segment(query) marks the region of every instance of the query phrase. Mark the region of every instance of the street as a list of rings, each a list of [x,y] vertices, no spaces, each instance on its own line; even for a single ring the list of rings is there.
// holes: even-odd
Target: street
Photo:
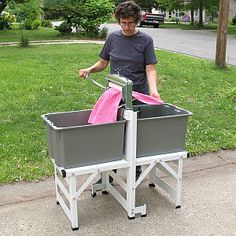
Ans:
[[[192,30],[170,29],[166,29],[158,28],[158,29],[151,27],[143,27],[138,29],[149,34],[153,38],[155,47],[161,49],[172,51],[206,59],[215,60],[216,42],[216,33],[214,32],[203,30]],[[236,65],[236,37],[228,36],[227,45],[227,63],[232,65]],[[102,25],[109,29],[109,32],[120,29],[120,26],[117,24],[106,24]]]

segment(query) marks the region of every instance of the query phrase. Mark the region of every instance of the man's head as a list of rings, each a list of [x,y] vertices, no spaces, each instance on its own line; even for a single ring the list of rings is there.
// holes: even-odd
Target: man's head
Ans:
[[[141,15],[141,10],[139,6],[133,1],[127,1],[122,3],[116,8],[115,15],[115,16],[119,23],[120,23],[120,19],[126,19],[132,17],[133,17],[135,25],[136,24],[137,24],[140,19]]]

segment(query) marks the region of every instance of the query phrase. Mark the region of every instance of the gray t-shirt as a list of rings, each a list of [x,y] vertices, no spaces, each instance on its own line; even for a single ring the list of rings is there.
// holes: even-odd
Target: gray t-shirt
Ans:
[[[138,31],[135,35],[129,36],[124,36],[120,30],[111,33],[106,40],[105,44],[99,56],[105,60],[110,61],[110,74],[119,74],[133,81],[133,90],[136,91],[147,94],[149,92],[146,73],[145,69],[146,65],[152,64],[156,64],[157,61],[154,50],[153,42],[152,38],[143,32]]]

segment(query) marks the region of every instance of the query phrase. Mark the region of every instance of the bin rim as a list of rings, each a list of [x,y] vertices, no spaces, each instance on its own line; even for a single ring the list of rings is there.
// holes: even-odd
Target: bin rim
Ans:
[[[171,106],[182,111],[187,112],[184,114],[180,114],[170,115],[162,116],[158,117],[158,118],[159,119],[163,119],[176,117],[189,116],[193,115],[193,113],[185,109],[179,107],[170,103],[162,103],[164,104],[156,105],[150,105],[153,106],[161,106],[159,105],[163,106],[168,105],[166,106]],[[147,118],[138,118],[138,120],[148,120],[157,119],[157,118],[157,117],[149,117]],[[142,104],[140,105],[136,105],[139,106],[149,106],[146,104]]]
[[[123,118],[122,119],[115,122],[110,122],[94,124],[89,124],[81,125],[71,126],[61,127],[55,126],[53,122],[52,122],[46,117],[49,115],[59,114],[74,113],[82,111],[89,111],[92,109],[87,109],[83,110],[74,111],[60,112],[54,112],[43,114],[41,116],[42,119],[51,127],[55,130],[64,130],[68,129],[83,128],[87,128],[95,126],[105,126],[117,124],[124,123],[127,121]]]

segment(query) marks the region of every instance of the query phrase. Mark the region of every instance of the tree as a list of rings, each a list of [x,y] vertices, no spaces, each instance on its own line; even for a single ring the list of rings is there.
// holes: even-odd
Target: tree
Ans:
[[[38,0],[24,0],[20,1],[12,0],[7,2],[10,8],[16,16],[17,17],[17,21],[21,21],[19,22],[26,20],[31,21],[31,22],[39,17],[40,13],[39,2]]]
[[[44,3],[45,18],[51,19],[60,17],[64,19],[62,26],[61,24],[61,29],[66,31],[70,31],[71,27],[75,27],[77,32],[84,32],[88,35],[93,36],[97,36],[99,32],[100,25],[110,18],[110,17],[113,12],[114,7],[113,3],[109,0],[61,0],[63,1],[55,0],[45,0]]]
[[[8,0],[0,0],[0,14],[1,14],[3,10],[7,7],[9,1],[10,2],[9,0]],[[15,0],[16,3],[21,3],[25,1],[26,0]]]
[[[219,67],[223,68],[226,67],[226,52],[227,38],[228,22],[229,10],[230,0],[220,0],[220,6],[218,22],[217,40],[216,47],[216,53],[215,64]]]

